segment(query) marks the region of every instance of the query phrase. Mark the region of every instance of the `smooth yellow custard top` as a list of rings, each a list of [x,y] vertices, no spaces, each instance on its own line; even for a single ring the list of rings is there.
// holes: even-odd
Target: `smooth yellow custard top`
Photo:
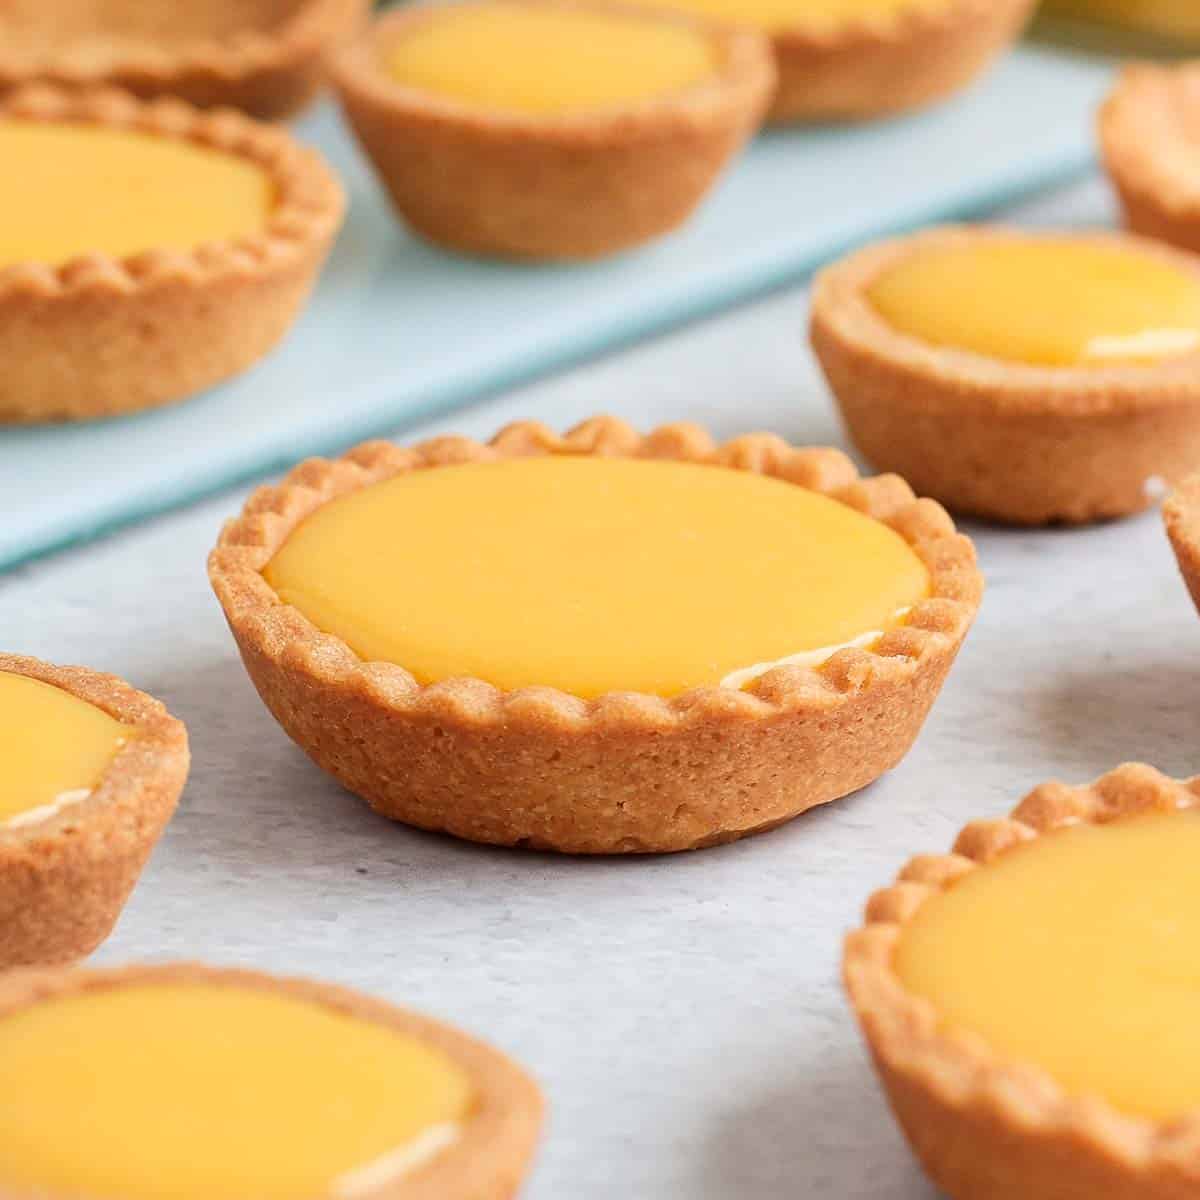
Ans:
[[[98,708],[57,687],[13,673],[0,671],[0,827],[14,819],[28,819],[67,800],[77,799],[94,788],[118,750],[131,734],[131,729]]]
[[[413,471],[325,504],[295,530],[265,569],[269,584],[320,628],[344,639],[363,659],[399,662],[425,684],[454,676],[476,676],[504,689],[547,684],[588,698],[619,689],[673,695],[696,686],[719,684],[732,673],[806,651],[843,644],[894,626],[905,610],[930,592],[929,571],[894,531],[832,500],[785,482],[730,469],[670,462],[561,456]]]
[[[444,1053],[410,1036],[283,993],[245,986],[181,983],[129,983],[42,1002],[0,1021],[0,1192],[84,1196],[96,1200],[299,1200],[356,1194],[355,1180],[374,1163],[382,1176],[391,1162],[397,1175],[428,1157],[419,1151],[446,1147],[474,1104],[470,1079]]]
[[[1056,367],[1097,366],[1157,361],[1200,349],[1200,275],[1136,249],[1079,240],[989,238],[915,251],[881,274],[868,291],[869,300],[889,324],[903,333],[926,342],[1016,363]]]
[[[56,266],[84,254],[97,253],[120,258],[155,249],[186,250],[210,241],[235,238],[263,230],[274,203],[274,185],[266,172],[251,161],[185,141],[141,132],[86,125],[0,120],[0,162],[8,185],[0,189],[0,268],[27,261]]]
[[[1200,38],[1200,4],[1195,0],[1048,0],[1047,9],[1058,14],[1095,20],[1154,35],[1192,39]]]
[[[828,29],[859,21],[893,20],[907,13],[935,11],[949,7],[952,0],[660,0],[656,7],[681,10],[705,16],[771,31],[800,28]]]
[[[1042,1066],[1071,1093],[1098,1095],[1128,1114],[1166,1120],[1200,1107],[1200,815],[1188,811],[1139,817],[1104,826],[1080,825],[1009,851],[924,904],[903,934],[896,955],[896,970],[909,989],[931,1000],[949,1027],[981,1034],[1004,1057]]]
[[[482,108],[549,117],[633,104],[687,88],[713,75],[718,65],[713,40],[700,30],[639,14],[496,2],[440,11],[391,46],[385,54],[384,68],[394,80],[410,87]]]

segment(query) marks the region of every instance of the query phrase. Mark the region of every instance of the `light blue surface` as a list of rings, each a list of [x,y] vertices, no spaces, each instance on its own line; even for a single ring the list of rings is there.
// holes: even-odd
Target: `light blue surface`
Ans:
[[[972,91],[941,109],[912,118],[858,128],[764,134],[686,230],[650,248],[601,265],[563,268],[522,267],[456,259],[415,242],[395,222],[331,109],[323,109],[300,123],[300,133],[323,149],[347,178],[353,200],[349,219],[309,310],[284,346],[250,374],[177,407],[114,422],[0,431],[0,569],[202,496],[222,487],[465,403],[479,396],[795,280],[859,241],[933,221],[976,215],[1085,170],[1093,162],[1092,110],[1108,84],[1107,67],[1047,50],[1026,47],[1013,55]]]

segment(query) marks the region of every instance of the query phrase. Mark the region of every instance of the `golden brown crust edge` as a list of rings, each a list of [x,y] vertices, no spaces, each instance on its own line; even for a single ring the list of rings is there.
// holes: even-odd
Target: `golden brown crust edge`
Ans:
[[[1166,500],[1163,507],[1164,523],[1186,585],[1195,604],[1200,610],[1200,475],[1191,475]]]
[[[967,352],[931,346],[894,329],[873,309],[864,292],[882,271],[921,248],[989,238],[1038,237],[1023,230],[949,227],[869,247],[826,269],[815,282],[811,323],[812,343],[854,442],[877,468],[901,473],[919,492],[935,497],[953,510],[1015,524],[1079,523],[1140,512],[1155,500],[1150,480],[1178,481],[1200,460],[1200,355],[1192,354],[1153,365],[1104,368],[1045,368],[997,361]],[[1200,258],[1133,235],[1087,232],[1078,239],[1132,246],[1200,274]]]
[[[1195,164],[1195,148],[1200,138],[1200,65],[1162,66],[1139,64],[1125,68],[1099,113],[1098,127],[1105,166],[1120,198],[1128,227],[1136,233],[1200,253],[1200,171]]]
[[[277,204],[263,233],[204,245],[191,251],[150,251],[122,261],[103,254],[86,255],[57,268],[32,262],[0,269],[0,424],[96,418],[131,412],[179,400],[242,371],[264,356],[286,333],[309,294],[343,218],[344,200],[339,183],[319,157],[280,130],[227,110],[204,112],[170,99],[147,103],[111,89],[81,93],[33,86],[0,101],[0,119],[85,122],[194,141],[255,162],[270,174],[278,190]]]
[[[978,76],[999,52],[1016,40],[1032,15],[1037,0],[956,0],[944,11],[910,11],[888,21],[859,21],[824,32],[789,29],[772,36],[780,79],[768,119],[775,124],[817,120],[859,120],[899,113],[930,105],[961,89]]]
[[[100,87],[120,88],[146,100],[170,96],[202,108],[233,107],[260,119],[280,119],[306,106],[325,79],[326,55],[355,31],[366,20],[370,0],[310,0],[272,31],[249,30],[231,37],[205,39],[177,48],[144,47],[82,57],[63,50],[31,54],[0,43],[0,94],[34,83],[78,90]]]
[[[972,546],[936,503],[919,499],[896,477],[861,479],[848,459],[835,449],[794,449],[773,435],[749,435],[719,446],[695,425],[664,426],[643,437],[622,422],[602,416],[560,437],[536,422],[513,424],[486,445],[462,438],[441,438],[407,449],[371,442],[333,463],[315,459],[296,468],[280,486],[260,489],[225,529],[210,559],[210,576],[253,682],[284,729],[314,760],[387,817],[476,841],[582,853],[664,852],[709,846],[773,826],[867,785],[899,762],[911,746],[973,620],[983,589]],[[616,692],[590,702],[547,687],[502,692],[481,680],[455,679],[421,687],[400,665],[361,662],[341,640],[321,633],[296,610],[281,603],[260,572],[297,523],[329,499],[405,471],[453,463],[548,453],[605,454],[713,463],[774,476],[835,498],[893,527],[930,567],[933,594],[873,650],[843,649],[819,670],[787,666],[770,672],[743,691],[710,686],[672,699]]]
[[[115,677],[83,668],[55,666],[32,658],[0,653],[0,671],[23,675],[53,685],[97,707],[136,730],[136,736],[120,749],[91,796],[36,824],[0,827],[0,972],[13,967],[71,962],[89,954],[109,935],[152,850],[174,812],[189,769],[187,730],[160,703]]]
[[[518,259],[583,260],[613,254],[669,232],[686,220],[763,119],[776,78],[768,40],[752,32],[711,27],[678,15],[633,10],[599,0],[567,0],[583,8],[622,11],[633,20],[672,21],[704,29],[720,49],[723,67],[712,79],[691,89],[628,108],[554,118],[537,118],[478,109],[404,87],[388,79],[377,65],[381,49],[439,13],[438,5],[422,4],[386,15],[334,59],[333,78],[349,120],[402,218],[423,238],[461,252]],[[528,5],[547,0],[517,0]]]
[[[1200,1185],[1200,1114],[1165,1125],[1123,1115],[1099,1099],[1068,1096],[1056,1081],[1035,1065],[1005,1061],[979,1038],[943,1032],[932,1004],[907,992],[892,968],[893,951],[903,928],[927,898],[1014,845],[1077,822],[1107,822],[1140,813],[1200,805],[1200,779],[1177,783],[1144,764],[1125,764],[1085,788],[1048,782],[1030,793],[1006,820],[974,822],[963,830],[951,855],[915,857],[901,872],[896,884],[870,898],[864,926],[846,939],[844,981],[891,1106],[932,1181],[956,1200],[993,1200],[1018,1196],[1025,1200],[1186,1200]]]
[[[0,1019],[51,998],[138,983],[198,983],[260,988],[321,1004],[358,1019],[374,1022],[426,1041],[451,1059],[473,1079],[480,1105],[454,1146],[404,1179],[360,1193],[360,1200],[506,1200],[515,1194],[527,1170],[537,1142],[544,1104],[538,1086],[516,1063],[492,1047],[452,1027],[347,988],[306,979],[272,976],[257,971],[214,967],[194,962],[105,969],[25,970],[0,978]],[[3,1200],[35,1200],[30,1196],[0,1190]]]

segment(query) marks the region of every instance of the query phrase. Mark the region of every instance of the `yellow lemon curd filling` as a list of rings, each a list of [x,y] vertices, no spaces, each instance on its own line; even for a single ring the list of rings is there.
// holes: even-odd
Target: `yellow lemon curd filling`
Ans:
[[[636,103],[688,88],[715,74],[718,65],[714,43],[701,31],[640,14],[497,3],[442,10],[387,49],[382,67],[392,79],[407,86],[478,107],[543,117],[558,116]]]
[[[1139,250],[1081,241],[1001,238],[917,250],[883,272],[868,290],[868,300],[894,329],[925,342],[1015,363],[1054,367],[1098,366],[1153,362],[1194,352],[1200,347],[1200,276]]]
[[[794,28],[835,28],[852,22],[890,20],[911,12],[929,12],[947,8],[952,0],[660,0],[656,7],[680,10],[729,22],[752,26],[771,32]]]
[[[475,1102],[467,1075],[440,1050],[395,1030],[283,993],[232,984],[131,982],[43,1001],[0,1021],[0,1191],[120,1200],[304,1200],[326,1195],[353,1197],[410,1171],[450,1145]],[[64,1136],[64,1114],[69,1114],[69,1136]]]
[[[782,659],[814,651],[819,662],[844,643],[875,640],[930,591],[929,571],[898,533],[840,503],[786,482],[732,469],[661,461],[552,456],[419,470],[360,490],[324,505],[297,527],[269,563],[264,576],[279,595],[323,630],[341,637],[362,658],[400,663],[425,684],[456,676],[477,676],[503,689],[546,684],[586,698],[621,689],[671,696],[701,685],[739,684]]]
[[[0,120],[0,157],[5,179],[13,182],[0,193],[0,268],[27,261],[55,266],[92,252],[120,258],[155,249],[187,250],[210,241],[236,238],[263,230],[274,204],[274,185],[265,171],[250,161],[185,141],[141,132],[86,125]]]
[[[901,937],[894,964],[906,987],[932,1001],[948,1028],[980,1034],[1003,1057],[1042,1066],[1071,1094],[1099,1095],[1126,1114],[1168,1120],[1200,1107],[1200,864],[1200,812],[1188,811],[1139,817],[1101,826],[1083,825],[1049,835],[1005,853],[924,904]]]
[[[83,799],[95,788],[117,751],[131,735],[131,729],[94,706],[57,687],[13,673],[0,671],[0,829],[7,824],[26,824],[48,816],[66,804]]]
[[[1141,32],[1162,36],[1192,39],[1200,38],[1200,7],[1195,0],[1051,0],[1047,5],[1048,11],[1067,16],[1086,18],[1105,22]]]

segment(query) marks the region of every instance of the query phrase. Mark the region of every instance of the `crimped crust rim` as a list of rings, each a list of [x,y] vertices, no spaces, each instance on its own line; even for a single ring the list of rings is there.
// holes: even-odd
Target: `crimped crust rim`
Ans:
[[[181,770],[186,771],[189,758],[188,736],[184,724],[170,714],[162,703],[116,676],[77,666],[59,666],[31,657],[0,652],[0,671],[48,683],[101,710],[133,729],[134,735],[117,752],[88,797],[36,822],[11,826],[0,824],[0,869],[7,854],[19,853],[73,835],[80,826],[86,826],[114,807],[132,805],[136,810],[154,789],[151,785],[160,778],[171,782]]]
[[[882,362],[918,381],[927,380],[933,392],[953,390],[957,410],[966,391],[973,400],[1006,412],[1087,415],[1099,412],[1132,411],[1200,402],[1200,351],[1148,364],[1105,367],[1050,367],[1004,361],[966,350],[929,344],[892,327],[866,298],[866,289],[888,268],[919,250],[990,240],[1027,241],[1046,240],[1104,244],[1135,250],[1176,265],[1200,278],[1200,257],[1135,234],[1103,231],[1033,231],[997,226],[951,226],[870,245],[822,271],[815,280],[811,325],[839,343],[846,354]],[[918,405],[935,402],[935,397],[914,386],[911,399]]]
[[[331,29],[337,29],[348,0],[309,0],[271,31],[247,29],[222,38],[205,37],[169,50],[148,45],[126,48],[124,54],[91,65],[73,60],[68,49],[54,48],[41,52],[25,52],[0,44],[0,87],[15,87],[35,79],[46,79],[70,88],[95,87],[112,75],[135,74],[166,86],[183,75],[205,75],[232,85],[254,74],[286,67],[289,63],[319,52]]]
[[[380,1024],[427,1042],[448,1056],[471,1077],[479,1104],[455,1144],[407,1177],[357,1193],[359,1200],[442,1200],[487,1194],[482,1187],[503,1170],[522,1169],[532,1150],[544,1106],[540,1091],[530,1076],[504,1053],[455,1027],[349,988],[306,978],[273,975],[252,969],[216,967],[196,961],[106,968],[33,968],[16,970],[0,978],[0,1022],[15,1013],[52,998],[146,982],[214,984],[247,987],[306,1000],[362,1020]],[[4,1200],[36,1200],[32,1195],[0,1190]]]
[[[398,118],[417,118],[449,127],[470,129],[481,135],[509,136],[552,143],[587,144],[623,143],[658,134],[665,128],[704,125],[729,108],[764,102],[774,88],[777,76],[768,37],[752,30],[706,21],[687,14],[632,6],[620,0],[502,0],[505,5],[564,8],[618,14],[636,22],[682,25],[703,32],[720,49],[721,65],[711,76],[689,87],[638,102],[560,116],[540,116],[473,105],[402,84],[389,78],[379,67],[379,54],[414,27],[439,17],[446,9],[438,0],[422,0],[381,16],[332,58],[331,71],[335,88]],[[466,0],[468,7],[494,7],[498,0]]]
[[[793,53],[849,53],[861,49],[864,53],[929,40],[961,27],[973,25],[979,18],[994,15],[997,5],[1007,5],[1015,9],[1030,7],[1030,0],[948,0],[944,5],[933,8],[906,7],[893,14],[856,14],[834,25],[816,28],[799,23],[770,31],[769,36],[780,48]]]
[[[703,430],[692,424],[665,425],[643,436],[615,417],[594,417],[561,436],[538,422],[517,422],[485,444],[462,437],[439,437],[406,449],[384,442],[367,442],[335,461],[312,459],[296,467],[278,486],[262,487],[249,498],[241,515],[226,525],[208,562],[211,582],[237,640],[253,646],[272,661],[316,680],[327,690],[361,696],[406,716],[424,715],[480,728],[503,724],[509,728],[582,734],[589,730],[640,729],[667,731],[704,723],[739,723],[805,710],[826,714],[872,687],[902,685],[929,662],[954,656],[976,613],[983,585],[972,545],[937,502],[917,498],[898,476],[861,477],[843,452],[828,448],[796,449],[772,434],[750,434],[719,445]],[[819,668],[789,665],[770,670],[742,690],[712,685],[668,698],[632,691],[612,692],[590,701],[547,686],[504,691],[480,679],[460,677],[422,686],[399,664],[361,661],[340,638],[321,632],[296,609],[281,602],[260,571],[303,517],[332,498],[410,470],[551,453],[654,458],[730,467],[781,478],[844,503],[897,531],[924,561],[931,575],[931,597],[915,605],[906,624],[885,634],[873,649],[841,649]]]
[[[1200,808],[1200,777],[1179,782],[1142,763],[1126,763],[1085,786],[1070,786],[1051,780],[1027,794],[1007,819],[974,821],[965,826],[948,855],[921,855],[910,860],[891,887],[875,892],[866,906],[864,924],[846,938],[842,979],[873,1053],[892,1069],[960,1111],[993,1115],[1007,1124],[1044,1133],[1069,1135],[1103,1154],[1146,1172],[1185,1161],[1200,1172],[1200,1109],[1173,1120],[1156,1121],[1123,1113],[1102,1098],[1069,1094],[1049,1071],[1033,1063],[1006,1058],[979,1036],[942,1031],[934,1003],[907,990],[892,967],[892,954],[903,929],[927,899],[1014,846],[1080,823],[1104,824],[1148,812]]]
[[[1169,65],[1140,63],[1125,67],[1098,113],[1097,125],[1106,166],[1123,191],[1141,198],[1142,202],[1178,220],[1200,220],[1200,170],[1171,144],[1184,138],[1178,131],[1178,107],[1185,102],[1195,108],[1200,125],[1200,64]]]
[[[188,141],[256,163],[271,176],[279,199],[263,231],[236,238],[209,242],[187,250],[154,249],[123,259],[99,252],[87,254],[57,266],[31,261],[0,267],[0,301],[23,296],[40,299],[83,293],[129,294],[173,280],[187,280],[199,285],[223,278],[271,273],[303,256],[310,247],[333,236],[340,224],[346,203],[340,183],[318,154],[295,141],[286,131],[229,109],[202,110],[174,98],[142,101],[119,89],[101,88],[79,92],[36,83],[0,99],[0,117],[48,123],[78,123],[145,132],[178,141]]]

